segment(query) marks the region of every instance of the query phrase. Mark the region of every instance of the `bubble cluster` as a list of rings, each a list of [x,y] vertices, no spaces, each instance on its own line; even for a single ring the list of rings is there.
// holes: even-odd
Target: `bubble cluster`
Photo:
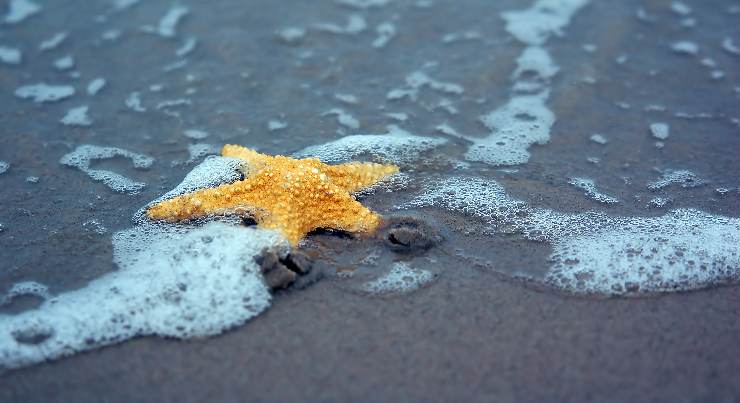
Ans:
[[[740,220],[718,216],[691,209],[678,209],[660,217],[613,217],[597,214],[568,215],[549,212],[535,214],[527,227],[529,231],[540,231],[550,240],[554,250],[550,258],[553,263],[545,279],[549,285],[574,293],[617,295],[632,293],[644,293],[667,292],[698,289],[737,280],[740,273]]]
[[[51,85],[44,83],[37,83],[39,84],[28,85],[19,87],[15,92],[16,96],[23,99],[33,99],[33,102],[40,103],[56,102],[71,97],[76,93],[74,87],[65,85]]]
[[[263,282],[259,267],[253,257],[268,247],[284,254],[288,247],[277,233],[261,229],[230,226],[222,223],[210,223],[200,228],[147,224],[119,232],[113,236],[114,260],[119,269],[89,283],[86,287],[49,298],[39,308],[11,316],[0,315],[0,368],[16,368],[123,341],[136,336],[151,335],[181,338],[202,337],[217,334],[244,323],[267,308],[271,299],[269,291]]]
[[[8,3],[8,10],[3,19],[6,24],[17,24],[38,13],[42,10],[41,6],[29,0],[10,0]]]
[[[434,206],[480,218],[494,226],[505,224],[529,239],[551,243],[553,251],[549,259],[551,266],[544,279],[545,283],[568,293],[614,295],[668,292],[697,289],[740,280],[740,219],[718,216],[691,209],[677,209],[659,217],[623,217],[594,212],[572,214],[528,207],[521,202],[510,198],[498,182],[466,177],[458,177],[441,181],[430,186],[401,208],[413,208]]]
[[[395,294],[403,294],[412,292],[430,283],[435,279],[435,275],[428,270],[412,268],[407,262],[395,262],[389,271],[381,276],[364,284],[361,288],[367,292],[380,295]]]
[[[47,286],[43,284],[33,281],[22,281],[14,284],[6,294],[0,298],[0,306],[6,305],[12,302],[16,298],[23,296],[34,296],[45,300],[51,297]]]
[[[549,95],[547,91],[533,95],[522,95],[512,97],[508,103],[481,118],[483,124],[493,132],[487,137],[480,137],[466,136],[472,143],[465,155],[466,160],[483,162],[495,165],[514,165],[528,162],[530,155],[528,148],[533,144],[544,144],[550,140],[550,130],[555,121],[555,115],[546,107],[545,102]]]
[[[324,116],[328,116],[333,115],[337,117],[337,122],[341,125],[353,130],[359,129],[360,125],[359,121],[353,116],[347,112],[340,108],[334,108],[321,115]]]
[[[684,188],[692,188],[706,185],[709,182],[700,178],[693,172],[688,170],[665,170],[660,179],[648,183],[647,186],[649,190],[658,190],[673,185],[678,185]]]
[[[89,107],[85,105],[73,108],[68,110],[64,117],[59,121],[63,124],[69,126],[89,126],[93,124],[92,119],[88,116]]]
[[[600,192],[598,190],[595,183],[592,179],[576,177],[569,179],[568,183],[575,187],[584,191],[587,198],[589,198],[605,204],[614,204],[619,203],[618,199]]]
[[[363,155],[370,155],[375,161],[389,162],[400,164],[413,162],[418,160],[423,152],[433,149],[447,142],[445,138],[418,136],[407,132],[394,125],[389,125],[387,134],[377,135],[356,135],[346,136],[334,141],[323,144],[308,147],[293,154],[297,157],[316,157],[326,163],[336,163],[349,161]]]
[[[22,59],[22,53],[19,49],[11,47],[5,46],[0,45],[0,62],[11,65],[17,65],[21,63]]]
[[[496,182],[475,177],[452,177],[430,182],[422,193],[418,194],[412,200],[396,207],[402,209],[406,209],[435,206],[448,210],[454,211],[485,219],[488,223],[493,224],[512,219],[518,214],[526,213],[528,209],[524,203],[509,196],[501,185]]]
[[[580,9],[588,4],[588,0],[539,0],[527,9],[502,13],[502,17],[506,22],[506,31],[526,46],[517,59],[517,67],[512,76],[513,84],[511,88],[513,94],[508,102],[488,114],[481,117],[481,121],[492,132],[486,137],[467,135],[461,136],[472,142],[465,155],[465,159],[500,166],[526,163],[530,156],[528,149],[532,144],[546,144],[550,138],[550,131],[555,121],[555,115],[546,105],[550,92],[550,81],[558,73],[559,69],[548,52],[543,46],[551,36],[561,34],[562,29],[568,25],[573,15]]]
[[[124,193],[135,194],[145,187],[146,183],[134,181],[115,172],[104,170],[91,168],[91,163],[96,160],[108,159],[120,156],[131,160],[135,168],[142,169],[149,168],[154,162],[153,158],[145,155],[132,152],[124,149],[113,147],[104,147],[92,145],[80,145],[73,151],[63,156],[60,160],[62,164],[80,169],[94,180],[103,182],[107,186],[113,190]]]
[[[423,71],[414,71],[405,78],[405,87],[394,89],[388,92],[386,96],[388,100],[399,100],[407,97],[413,101],[417,100],[419,92],[422,88],[428,87],[432,89],[443,93],[457,95],[463,94],[464,90],[462,86],[458,84],[449,82],[444,82],[433,79]]]

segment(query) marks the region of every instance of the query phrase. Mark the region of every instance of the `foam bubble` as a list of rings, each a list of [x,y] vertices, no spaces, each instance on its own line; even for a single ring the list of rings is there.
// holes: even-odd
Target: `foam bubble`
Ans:
[[[168,38],[176,36],[176,30],[177,26],[184,17],[189,14],[189,8],[181,5],[173,5],[161,19],[156,30],[156,33],[163,37]]]
[[[0,174],[2,174],[6,172],[10,169],[10,165],[8,162],[4,161],[0,161]]]
[[[688,15],[692,13],[692,11],[691,7],[684,3],[679,1],[673,1],[670,6],[671,11],[679,15],[684,16]]]
[[[170,72],[184,68],[187,64],[187,60],[182,59],[168,64],[162,67],[162,71],[166,72]]]
[[[35,103],[56,102],[71,97],[75,94],[75,90],[73,86],[59,85],[50,85],[43,83],[19,87],[15,92],[16,96],[23,99],[33,99]]]
[[[444,124],[437,125],[435,128],[438,132],[447,135],[457,137],[461,137],[461,135],[448,123],[442,123]]]
[[[372,43],[373,48],[381,48],[385,47],[388,43],[392,39],[397,35],[397,31],[395,25],[390,22],[384,22],[379,24],[376,28],[377,37]]]
[[[184,136],[185,136],[189,138],[198,140],[203,139],[209,136],[209,133],[206,132],[202,130],[196,129],[187,129],[183,132]]]
[[[588,0],[539,0],[529,8],[519,11],[510,11],[502,13],[502,17],[506,23],[506,30],[517,39],[522,42],[529,45],[542,45],[553,35],[562,35],[562,29],[568,25],[573,15],[581,8],[588,4]]]
[[[110,171],[90,168],[91,163],[95,160],[108,159],[118,156],[131,159],[135,168],[142,169],[148,168],[155,162],[153,158],[145,155],[132,152],[124,149],[113,147],[103,147],[85,144],[79,146],[72,152],[64,155],[59,161],[64,165],[75,167],[81,170],[94,180],[102,182],[114,191],[135,194],[145,187],[146,183],[134,181],[117,173]]]
[[[655,197],[650,200],[649,204],[654,207],[661,208],[666,206],[671,203],[672,203],[672,199],[663,197]]]
[[[122,33],[122,31],[117,29],[109,29],[102,33],[101,38],[106,41],[114,41],[121,37]]]
[[[740,46],[734,43],[732,38],[731,37],[728,37],[724,38],[721,45],[723,49],[724,50],[729,53],[735,55],[740,55]]]
[[[589,198],[605,204],[614,204],[619,203],[618,199],[599,192],[593,180],[586,178],[577,177],[569,179],[568,183],[575,187],[584,191],[587,198]]]
[[[4,22],[8,24],[14,24],[19,23],[41,11],[41,6],[29,0],[10,0],[8,3],[8,11],[4,18]]]
[[[691,41],[681,41],[672,43],[671,48],[674,52],[681,54],[692,55],[697,55],[699,51],[699,48],[697,44]]]
[[[85,106],[76,107],[76,108],[69,109],[65,115],[60,121],[62,124],[70,126],[88,126],[92,125],[92,121],[88,115],[89,107],[85,105]]]
[[[555,116],[547,107],[545,103],[549,95],[548,91],[534,95],[520,95],[512,97],[508,103],[482,117],[481,121],[492,131],[491,135],[483,138],[466,135],[465,138],[473,143],[465,154],[466,160],[483,162],[495,165],[513,165],[528,162],[530,155],[528,148],[533,144],[546,144],[550,138],[550,130],[555,121]]]
[[[441,40],[444,43],[451,43],[466,40],[473,40],[482,38],[480,32],[474,31],[466,31],[461,33],[449,33],[444,35]]]
[[[404,113],[386,113],[385,115],[395,120],[400,122],[404,122],[408,120],[408,114]]]
[[[360,125],[359,121],[353,116],[340,108],[334,108],[322,114],[322,116],[335,115],[339,124],[353,130],[359,129]]]
[[[180,338],[202,337],[218,334],[230,328],[241,325],[267,308],[270,303],[270,293],[253,258],[268,247],[284,254],[288,244],[275,232],[254,228],[237,227],[215,222],[198,228],[149,224],[118,232],[113,236],[114,260],[119,269],[92,281],[84,288],[58,295],[46,301],[37,309],[10,316],[0,314],[0,368],[16,368],[123,341],[137,336],[152,335]]]
[[[517,80],[526,79],[526,75],[535,75],[533,81],[548,81],[559,72],[559,67],[555,64],[550,55],[544,48],[537,46],[529,46],[521,53],[517,60],[517,67],[512,76],[512,79]]]
[[[374,7],[381,7],[386,5],[391,0],[334,0],[338,4],[343,5],[360,9],[366,9]]]
[[[189,144],[188,147],[189,158],[187,163],[191,163],[199,159],[208,155],[220,154],[220,147],[212,144],[200,143],[195,144]]]
[[[268,121],[268,130],[271,131],[275,131],[284,129],[288,127],[288,123],[284,121],[278,120],[273,119],[273,120]]]
[[[418,160],[422,152],[430,150],[447,142],[445,138],[435,137],[428,137],[413,135],[393,125],[389,125],[387,134],[377,135],[357,135],[347,136],[334,141],[319,145],[310,146],[293,154],[297,157],[317,157],[324,162],[329,163],[347,162],[360,155],[368,155],[377,160],[398,163],[407,163]]]
[[[334,95],[335,99],[336,99],[344,103],[353,105],[358,103],[358,99],[355,95],[351,94],[348,94],[338,93]]]
[[[590,44],[586,44],[582,45],[582,49],[586,52],[591,53],[597,52],[595,51],[599,49],[598,48],[596,45],[592,44],[588,43]]]
[[[22,59],[22,54],[19,49],[5,46],[0,46],[0,62],[11,65],[17,65],[21,63]]]
[[[56,48],[61,45],[68,36],[68,32],[58,32],[48,39],[41,42],[39,46],[39,50],[43,52],[44,51],[52,50]]]
[[[600,134],[594,134],[590,136],[590,140],[598,144],[602,144],[603,145],[607,143],[609,141],[608,140],[604,135]]]
[[[417,290],[433,281],[435,278],[434,274],[428,270],[413,268],[406,262],[395,262],[387,273],[376,279],[363,284],[362,289],[367,292],[380,295],[393,294],[403,294],[412,292]]]
[[[175,53],[177,57],[184,57],[194,51],[196,47],[198,42],[196,38],[191,37],[187,38],[180,48],[177,49]]]
[[[709,182],[700,178],[693,172],[688,170],[665,170],[659,180],[648,183],[647,187],[651,190],[658,190],[673,185],[679,185],[683,188],[691,188],[705,185]]]
[[[318,23],[313,26],[315,30],[337,34],[344,34],[355,35],[364,31],[367,27],[367,23],[363,16],[358,14],[353,14],[349,16],[347,24],[343,27],[333,23]]]
[[[101,222],[95,219],[91,219],[82,223],[82,226],[92,232],[101,235],[105,234],[108,230]]]
[[[114,7],[116,11],[121,11],[129,8],[139,3],[141,1],[139,0],[114,0],[113,3]]]
[[[140,94],[139,92],[133,92],[128,95],[125,101],[126,106],[133,110],[137,112],[145,112],[147,109],[142,106]]]
[[[65,71],[73,68],[75,64],[75,61],[73,57],[69,55],[56,59],[53,63],[54,67],[58,70]]]
[[[157,103],[156,108],[157,110],[161,110],[181,106],[191,105],[192,101],[188,99],[184,98],[177,98],[179,99],[164,100]]]
[[[665,123],[652,123],[649,128],[651,133],[654,138],[661,140],[665,140],[669,137],[670,131],[670,126]]]
[[[414,71],[405,78],[405,86],[401,88],[390,90],[385,97],[389,100],[398,100],[407,97],[413,101],[417,100],[419,91],[425,86],[443,93],[458,95],[464,92],[463,87],[455,83],[438,81],[429,77],[424,71]]]
[[[98,94],[105,86],[107,82],[104,78],[97,78],[90,81],[87,87],[87,94],[93,96]]]
[[[281,29],[276,32],[277,37],[282,41],[288,44],[296,44],[303,40],[307,33],[305,29],[300,27],[287,27],[282,29]]]

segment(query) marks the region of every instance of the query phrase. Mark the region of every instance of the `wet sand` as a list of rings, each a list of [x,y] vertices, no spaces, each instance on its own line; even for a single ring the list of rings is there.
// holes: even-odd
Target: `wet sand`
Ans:
[[[435,285],[401,298],[371,299],[340,290],[330,279],[305,290],[279,293],[272,308],[243,327],[214,338],[191,342],[144,338],[3,375],[0,381],[0,400],[31,402],[70,401],[80,402],[173,401],[349,401],[557,401],[732,402],[740,395],[736,376],[740,371],[739,287],[731,287],[653,298],[596,300],[566,297],[536,290],[471,267],[450,267]]]

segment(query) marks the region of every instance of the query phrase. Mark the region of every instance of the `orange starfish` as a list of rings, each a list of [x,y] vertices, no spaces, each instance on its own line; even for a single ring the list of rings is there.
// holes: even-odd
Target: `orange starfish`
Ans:
[[[222,156],[238,158],[244,161],[245,179],[234,183],[196,191],[161,202],[149,208],[147,214],[149,218],[165,220],[172,222],[197,218],[216,214],[249,213],[261,227],[281,231],[294,246],[309,232],[319,228],[339,229],[350,232],[373,232],[380,222],[380,217],[357,201],[351,193],[364,189],[399,171],[398,166],[373,163],[352,162],[333,166],[325,164],[316,158],[296,159],[284,156],[269,156],[238,145],[225,145],[222,150]]]

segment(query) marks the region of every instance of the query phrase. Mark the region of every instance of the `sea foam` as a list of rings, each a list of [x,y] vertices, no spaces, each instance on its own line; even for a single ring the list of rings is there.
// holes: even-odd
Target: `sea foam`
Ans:
[[[333,163],[346,162],[363,155],[368,155],[376,160],[397,163],[408,163],[419,159],[421,153],[435,148],[447,142],[445,138],[418,136],[405,131],[394,125],[388,125],[388,133],[379,135],[372,134],[364,135],[354,135],[343,137],[337,140],[323,144],[310,146],[293,154],[297,157],[317,157],[325,163]]]
[[[462,213],[482,219],[494,228],[504,225],[515,230],[528,239],[547,242],[554,248],[548,260],[551,264],[543,282],[568,293],[610,295],[639,294],[693,290],[739,280],[740,276],[740,219],[715,215],[692,209],[677,209],[658,217],[623,217],[594,212],[572,214],[531,207],[509,196],[503,187],[495,181],[472,177],[455,177],[436,182],[399,208],[403,209],[433,206]]]
[[[269,307],[271,297],[254,257],[269,249],[283,257],[290,247],[283,236],[276,232],[255,227],[245,227],[233,220],[209,222],[199,227],[192,225],[153,223],[144,217],[145,207],[134,216],[137,226],[115,233],[112,237],[114,252],[113,260],[118,269],[92,281],[83,288],[49,297],[38,308],[15,315],[0,315],[0,368],[10,369],[28,365],[123,341],[137,336],[154,335],[179,338],[203,337],[217,334],[244,323]],[[218,186],[241,178],[240,160],[221,157],[210,157],[191,171],[178,186],[150,204],[201,188]]]

